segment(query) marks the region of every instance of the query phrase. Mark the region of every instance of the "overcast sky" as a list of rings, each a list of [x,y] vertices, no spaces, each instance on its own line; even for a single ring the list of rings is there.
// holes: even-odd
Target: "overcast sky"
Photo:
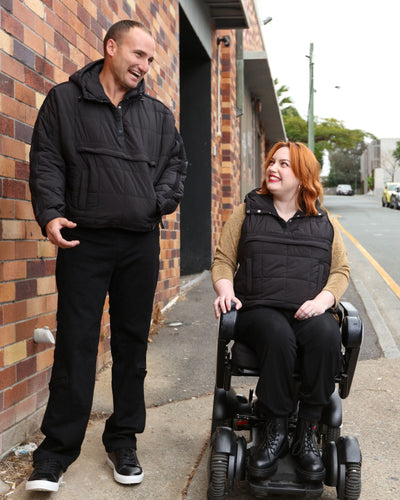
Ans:
[[[278,78],[280,84],[290,87],[288,93],[302,117],[307,118],[309,98],[309,61],[310,43],[314,43],[314,115],[319,118],[335,118],[344,122],[346,128],[363,130],[381,138],[400,138],[400,0],[382,0],[375,2],[360,0],[255,0],[261,22],[269,16],[274,19],[262,28],[265,46],[273,79]]]

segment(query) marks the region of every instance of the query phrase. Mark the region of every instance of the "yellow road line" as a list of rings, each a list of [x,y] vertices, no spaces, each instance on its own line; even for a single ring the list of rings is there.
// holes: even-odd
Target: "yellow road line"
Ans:
[[[400,287],[391,277],[365,249],[347,230],[345,230],[336,217],[336,221],[342,232],[348,236],[348,237],[358,249],[362,253],[384,280],[397,297],[400,299]]]

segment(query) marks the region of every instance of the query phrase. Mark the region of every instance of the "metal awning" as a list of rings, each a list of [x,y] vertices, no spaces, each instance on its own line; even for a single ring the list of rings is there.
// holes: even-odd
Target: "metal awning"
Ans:
[[[246,87],[250,90],[254,97],[259,99],[261,103],[261,107],[260,118],[265,128],[266,134],[270,141],[277,142],[286,139],[286,135],[282,117],[279,107],[274,84],[271,74],[266,53],[263,51],[254,52],[244,51],[243,55],[244,63],[244,78]]]
[[[215,25],[215,29],[245,29],[249,28],[249,24],[245,8],[242,0],[204,0],[204,3],[209,6],[210,15]]]

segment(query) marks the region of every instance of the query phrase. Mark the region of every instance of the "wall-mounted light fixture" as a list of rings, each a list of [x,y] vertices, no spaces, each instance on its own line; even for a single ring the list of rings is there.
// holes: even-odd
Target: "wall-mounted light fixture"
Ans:
[[[224,43],[225,47],[229,47],[230,45],[230,37],[228,36],[224,36],[222,37],[217,37],[217,44],[219,45],[221,42]]]

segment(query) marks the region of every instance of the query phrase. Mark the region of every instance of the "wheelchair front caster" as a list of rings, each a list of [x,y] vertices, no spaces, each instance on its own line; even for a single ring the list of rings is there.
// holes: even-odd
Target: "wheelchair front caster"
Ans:
[[[232,491],[236,481],[242,481],[245,477],[246,447],[246,441],[244,437],[236,435],[232,429],[228,427],[218,427],[212,437],[211,446],[211,452],[209,464],[209,485],[207,495],[208,500],[222,500],[226,494]]]
[[[337,444],[332,441],[326,444],[323,455],[325,465],[327,472],[325,480],[325,484],[332,486],[336,486],[337,496],[338,500],[359,500],[361,493],[361,452],[357,438],[348,436],[338,438]]]

